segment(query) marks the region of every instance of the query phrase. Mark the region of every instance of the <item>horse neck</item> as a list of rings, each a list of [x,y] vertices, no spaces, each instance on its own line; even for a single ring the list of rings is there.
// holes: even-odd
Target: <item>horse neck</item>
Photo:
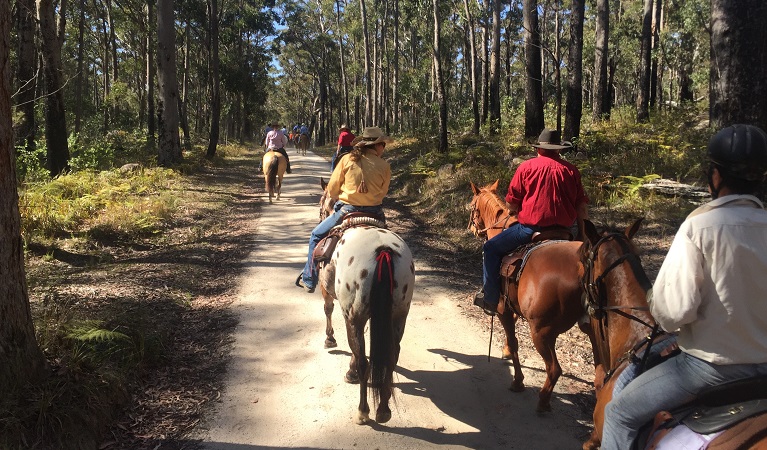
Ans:
[[[648,305],[647,300],[647,293],[651,286],[646,274],[637,260],[628,259],[611,271],[605,278],[605,290],[607,298],[606,307],[620,307],[621,311],[634,317],[651,326],[655,325],[655,320],[646,309]],[[635,345],[650,334],[652,330],[636,320],[608,311],[607,328],[607,342],[610,362],[611,366],[628,351],[632,349]]]
[[[487,230],[487,238],[491,239],[502,232],[504,228],[516,221],[516,217],[512,216],[510,210],[503,200],[501,200],[499,196],[494,193],[488,192],[484,192],[482,196],[478,200],[477,206],[484,225]],[[505,216],[514,218],[506,224],[498,223],[499,221],[503,222]]]

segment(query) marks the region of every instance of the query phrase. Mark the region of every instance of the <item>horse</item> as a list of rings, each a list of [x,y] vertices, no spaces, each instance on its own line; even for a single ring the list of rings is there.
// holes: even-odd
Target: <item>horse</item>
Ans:
[[[323,264],[319,276],[319,284],[324,302],[324,310],[326,317],[326,333],[325,348],[337,347],[332,326],[332,315],[334,308],[334,300],[338,300],[346,323],[347,337],[352,354],[349,369],[344,377],[345,382],[360,385],[360,399],[355,423],[360,424],[369,423],[369,409],[367,391],[370,385],[377,406],[375,422],[384,423],[391,419],[391,411],[388,404],[393,395],[393,373],[399,358],[400,346],[414,290],[415,272],[411,251],[401,237],[386,228],[370,225],[378,221],[368,217],[355,217],[343,221],[342,228],[346,228],[329,261]],[[365,352],[365,325],[370,321],[370,357],[369,364]],[[321,202],[321,218],[326,214],[325,205],[332,200]],[[325,183],[320,180],[324,190]]]
[[[528,322],[534,346],[545,362],[546,380],[539,393],[537,408],[538,413],[551,411],[550,399],[555,385],[562,372],[555,350],[556,338],[577,323],[593,344],[593,334],[582,304],[581,268],[578,251],[581,245],[579,241],[562,241],[550,240],[529,253],[516,283],[514,276],[502,275],[501,300],[506,296],[506,300],[499,302],[497,313],[506,334],[502,358],[512,360],[514,371],[513,381],[509,389],[514,392],[524,391],[524,380],[518,355],[518,342],[515,331],[516,320],[521,317]],[[480,188],[470,183],[474,195],[470,205],[471,210],[468,228],[478,237],[492,238],[517,221],[506,204],[497,194],[498,181],[490,185]]]
[[[309,148],[309,136],[306,134],[301,133],[297,138],[297,140],[298,146],[297,153],[299,153],[303,156],[305,156],[308,148]]]
[[[593,450],[600,447],[606,406],[612,398],[616,383],[631,361],[646,362],[650,357],[649,347],[658,344],[654,349],[667,347],[669,334],[662,331],[650,313],[647,301],[647,293],[651,285],[631,240],[639,228],[642,219],[638,219],[621,233],[612,229],[599,234],[592,223],[586,222],[585,233],[588,238],[579,252],[581,262],[584,268],[583,283],[590,316],[595,335],[595,353],[599,355],[600,362],[595,371],[596,404],[593,413],[594,428],[588,441],[583,444],[583,450]],[[767,416],[762,409],[762,415],[749,417],[716,437],[708,444],[708,448],[726,449],[739,448],[764,448],[767,443]],[[754,379],[714,388],[698,397],[710,401],[714,399],[724,410],[724,415],[731,417],[740,411],[738,406],[729,405],[739,394],[748,400],[767,393],[764,379]],[[663,432],[651,436],[654,426],[648,425],[640,436],[641,441],[647,440],[648,448],[674,448],[675,444],[663,443],[666,438]],[[716,423],[709,417],[704,417],[705,410],[698,405],[686,409],[688,415],[682,420],[697,419],[708,424]],[[657,424],[670,418],[672,414],[665,412],[659,412]],[[750,444],[741,446],[745,442]]]
[[[283,155],[275,151],[269,150],[264,155],[262,159],[262,168],[265,178],[265,183],[269,198],[269,202],[272,203],[272,197],[276,191],[276,199],[279,201],[280,197],[282,180],[287,167],[287,160]]]

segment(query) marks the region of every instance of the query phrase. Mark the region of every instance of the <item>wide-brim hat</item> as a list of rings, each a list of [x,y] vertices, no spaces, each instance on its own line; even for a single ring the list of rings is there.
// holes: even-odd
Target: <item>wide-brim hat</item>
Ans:
[[[565,141],[561,141],[561,139],[559,131],[545,128],[540,134],[536,141],[531,141],[530,143],[533,147],[554,150],[560,150],[573,147],[572,143]]]
[[[351,130],[348,125],[344,124],[343,124],[339,127],[339,131],[344,130],[351,131]]]
[[[378,127],[366,127],[363,132],[361,136],[356,137],[352,142],[353,146],[360,147],[371,146],[382,142],[387,143],[391,143],[395,141],[388,136],[385,135],[382,130]]]

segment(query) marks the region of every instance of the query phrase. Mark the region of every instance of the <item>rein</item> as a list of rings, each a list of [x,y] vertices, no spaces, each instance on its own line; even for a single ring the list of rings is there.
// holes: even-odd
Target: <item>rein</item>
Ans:
[[[606,383],[623,363],[633,359],[642,348],[646,347],[641,362],[642,371],[645,366],[650,353],[649,350],[655,340],[660,336],[667,334],[656,324],[651,324],[624,310],[637,311],[649,311],[649,306],[618,305],[608,306],[607,289],[605,282],[607,275],[613,270],[628,261],[632,267],[632,271],[636,274],[638,265],[641,270],[641,263],[637,255],[629,251],[620,256],[614,261],[598,276],[594,277],[594,264],[598,257],[599,248],[602,244],[611,240],[624,239],[624,235],[620,233],[610,233],[601,238],[590,250],[584,265],[584,274],[582,282],[584,290],[584,305],[589,315],[599,321],[600,331],[602,338],[603,348],[607,347],[606,343],[607,313],[612,312],[642,325],[650,329],[650,333],[615,361],[614,365],[605,373],[604,383]]]
[[[503,230],[507,228],[510,220],[514,221],[514,216],[508,211],[505,216],[502,216],[489,226],[479,229],[481,218],[480,209],[478,204],[479,200],[473,204],[468,226],[466,227],[474,232],[475,236],[479,237],[486,234],[488,230],[497,229]],[[502,223],[504,223],[500,226],[497,226]]]

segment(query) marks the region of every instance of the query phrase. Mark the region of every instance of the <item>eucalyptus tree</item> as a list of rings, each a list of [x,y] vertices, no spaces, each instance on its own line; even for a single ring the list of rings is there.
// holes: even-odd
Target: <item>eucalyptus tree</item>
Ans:
[[[35,0],[17,0],[15,10],[17,47],[16,93],[16,106],[21,114],[20,120],[15,130],[17,145],[24,146],[27,151],[32,151],[35,146],[36,127],[35,114],[35,93],[38,81],[37,73],[37,53],[35,44],[36,12]]]
[[[585,0],[572,0],[570,19],[570,38],[568,52],[568,56],[566,100],[565,123],[562,135],[565,140],[572,140],[580,135],[580,129],[583,105],[582,82],[583,36],[585,5]]]
[[[712,126],[717,129],[735,123],[744,123],[756,125],[767,130],[767,26],[767,3],[761,0],[743,0],[739,1],[711,0],[711,32],[710,109],[709,113]]]
[[[158,105],[159,111],[158,132],[158,164],[166,167],[179,163],[182,159],[179,132],[179,114],[177,106],[178,88],[176,68],[175,18],[173,8],[173,0],[159,0],[157,6],[157,62],[159,93]]]
[[[523,0],[523,11],[525,35],[526,84],[525,95],[525,137],[535,137],[545,127],[543,111],[544,107],[543,103],[541,62],[541,42],[539,33],[537,0]]]
[[[441,153],[446,153],[448,148],[447,111],[447,105],[445,95],[444,79],[443,77],[441,55],[441,35],[440,30],[441,26],[439,0],[433,0],[433,54],[435,78],[437,89],[438,110],[439,136],[438,151]]]
[[[642,18],[641,41],[641,47],[639,73],[640,80],[639,85],[639,90],[637,98],[637,120],[643,122],[649,120],[649,110],[650,100],[652,64],[651,63],[651,53],[653,38],[653,31],[652,27],[654,14],[653,9],[655,4],[655,0],[644,0],[644,4]]]
[[[52,0],[39,0],[37,4],[38,8],[38,17],[41,40],[41,49],[45,78],[46,105],[45,114],[45,131],[47,151],[47,167],[52,177],[58,176],[68,170],[70,157],[67,138],[68,138],[64,98],[64,76],[61,57],[63,34],[59,35],[61,29],[56,19],[55,7]]]
[[[0,2],[0,318],[0,395],[7,399],[14,385],[38,379],[44,375],[45,360],[36,341],[30,308],[23,260],[24,252],[21,231],[12,125],[10,82],[10,2]]]
[[[604,118],[609,118],[611,101],[609,94],[608,76],[610,11],[609,4],[609,0],[596,0],[596,7],[595,46],[594,71],[592,105],[592,120],[598,121]]]

